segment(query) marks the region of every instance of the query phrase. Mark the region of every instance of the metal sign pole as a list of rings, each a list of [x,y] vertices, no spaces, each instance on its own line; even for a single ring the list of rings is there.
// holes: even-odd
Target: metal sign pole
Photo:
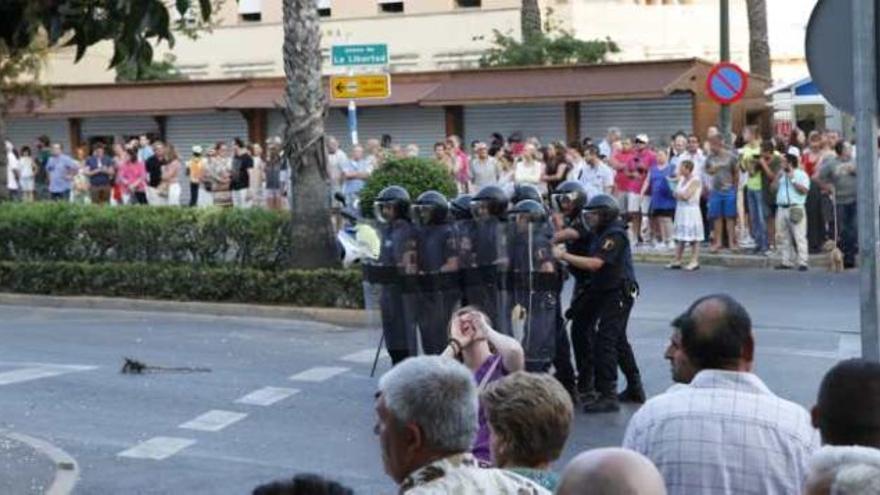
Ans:
[[[852,3],[853,13],[852,20],[854,77],[855,119],[857,132],[858,198],[858,214],[861,323],[862,356],[873,361],[880,361],[880,340],[878,336],[878,322],[880,318],[880,305],[878,301],[878,282],[877,243],[880,232],[880,222],[878,218],[877,157],[877,103],[875,25],[875,1],[858,1]]]
[[[720,0],[720,62],[730,62],[729,10],[729,0]],[[731,110],[729,104],[722,104],[720,112],[720,132],[725,143],[730,144],[731,122]]]
[[[349,100],[348,107],[348,125],[350,133],[351,141],[353,146],[357,146],[359,144],[358,139],[357,116],[357,107],[354,99]]]

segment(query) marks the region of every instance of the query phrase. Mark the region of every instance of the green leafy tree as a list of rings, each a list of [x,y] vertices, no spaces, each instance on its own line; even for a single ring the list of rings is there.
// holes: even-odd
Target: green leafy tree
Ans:
[[[406,158],[386,162],[376,171],[372,175],[359,195],[362,213],[366,216],[372,216],[374,199],[384,188],[394,185],[400,186],[407,190],[413,200],[425,191],[435,190],[450,198],[456,196],[456,186],[445,165],[433,159],[417,158]]]
[[[176,26],[184,32],[193,32],[195,26],[187,24],[186,17],[196,11],[201,19],[195,23],[209,23],[216,4],[213,0],[176,0],[172,3],[165,0],[1,0],[0,5],[0,143],[5,142],[5,116],[16,101],[23,98],[31,104],[36,100],[45,100],[50,94],[39,82],[40,71],[49,49],[61,46],[75,46],[77,62],[83,57],[90,46],[103,41],[111,41],[114,47],[114,54],[110,62],[111,68],[125,63],[134,64],[136,73],[152,63],[155,43],[164,42],[173,47],[175,39],[173,32]],[[0,155],[0,176],[6,176],[6,155],[3,151]],[[8,196],[5,181],[0,181],[0,197]],[[171,19],[172,7],[181,15],[176,24]]]
[[[135,61],[126,61],[116,66],[116,82],[142,81],[155,81],[182,80],[186,78],[175,65],[176,58],[171,54],[166,54],[162,61],[154,61],[145,67],[141,67]]]
[[[523,22],[524,36],[519,38],[510,33],[504,33],[493,29],[492,47],[486,51],[481,59],[481,66],[490,67],[542,66],[603,63],[609,54],[619,52],[619,46],[609,38],[602,40],[580,40],[573,33],[563,29],[554,21],[552,9],[547,9],[546,18],[542,30],[536,32],[533,28],[525,31],[526,22]],[[524,1],[523,16],[526,11]],[[530,19],[535,15],[530,13]]]

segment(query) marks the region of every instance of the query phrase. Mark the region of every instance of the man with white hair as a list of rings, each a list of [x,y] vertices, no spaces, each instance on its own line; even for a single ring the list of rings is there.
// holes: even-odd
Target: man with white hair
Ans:
[[[826,446],[817,452],[810,463],[810,469],[805,488],[805,495],[873,495],[880,494],[880,450],[871,448],[855,446],[838,447]]]
[[[600,155],[603,160],[607,160],[612,156],[614,149],[613,150],[614,143],[620,140],[621,134],[621,130],[615,126],[608,129],[606,137],[598,144],[598,150]]]
[[[619,448],[600,448],[581,453],[566,466],[557,495],[666,495],[664,480],[655,466],[645,456],[630,450]]]
[[[414,495],[458,493],[480,495],[550,495],[548,491],[519,475],[498,469],[481,469],[476,460],[469,452],[476,434],[478,408],[477,387],[469,370],[457,361],[439,356],[424,356],[406,359],[380,378],[376,401],[377,422],[374,429],[379,438],[385,471],[400,487],[400,494]]]

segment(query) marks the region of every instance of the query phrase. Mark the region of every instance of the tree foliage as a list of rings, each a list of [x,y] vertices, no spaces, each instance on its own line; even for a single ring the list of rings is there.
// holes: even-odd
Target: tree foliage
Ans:
[[[563,29],[552,18],[552,10],[548,8],[542,32],[532,33],[526,38],[518,38],[510,33],[504,33],[493,29],[492,47],[485,52],[479,64],[484,67],[546,66],[554,65],[591,64],[604,62],[608,54],[619,52],[619,46],[609,38],[602,40],[580,40],[571,32]]]
[[[360,194],[361,211],[366,216],[372,216],[374,199],[384,188],[394,185],[403,187],[410,195],[413,200],[425,191],[436,190],[449,197],[454,197],[456,193],[455,183],[444,165],[432,159],[420,158],[406,158],[393,160],[386,162],[370,176]]]
[[[161,61],[153,61],[145,67],[139,66],[135,61],[126,61],[116,66],[116,82],[143,81],[157,81],[180,80],[187,78],[175,65],[176,59],[172,54],[167,54]]]

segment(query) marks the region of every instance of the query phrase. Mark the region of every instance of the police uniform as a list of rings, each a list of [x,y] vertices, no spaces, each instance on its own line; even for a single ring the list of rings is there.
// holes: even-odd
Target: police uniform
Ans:
[[[588,256],[598,258],[604,261],[601,269],[590,274],[588,282],[578,301],[576,310],[587,333],[595,327],[593,350],[595,387],[601,398],[617,398],[617,368],[619,364],[630,386],[641,385],[640,375],[632,349],[626,337],[626,328],[637,290],[631,251],[625,224],[617,219],[594,236],[591,243]],[[588,359],[582,354],[586,351],[575,342],[576,355],[581,354],[579,369]]]
[[[590,272],[570,265],[568,269],[574,280],[574,287],[570,304],[570,310],[567,315],[571,321],[571,342],[574,348],[575,365],[577,369],[577,393],[583,396],[590,394],[595,390],[593,382],[594,378],[593,341],[595,330],[595,321],[588,321],[589,314],[578,310],[576,303],[585,298],[591,276]],[[592,233],[582,222],[579,216],[565,216],[565,226],[574,230],[579,234],[578,239],[566,242],[566,251],[574,255],[587,257],[591,255],[592,243]],[[568,360],[567,368],[571,370],[570,357],[567,351],[569,345],[567,335],[565,335],[565,357],[560,355],[558,361]],[[572,369],[570,383],[574,385],[574,372]],[[558,371],[561,365],[556,364]]]
[[[416,227],[418,242],[417,257],[419,274],[417,278],[418,292],[416,319],[421,336],[423,349],[426,354],[441,354],[448,344],[448,326],[451,315],[460,301],[461,297],[457,267],[458,250],[456,240],[456,230],[452,224],[424,225]],[[452,262],[456,267],[456,271],[448,272],[440,271],[443,267]]]
[[[415,354],[414,336],[415,324],[409,301],[413,298],[413,293],[407,282],[407,273],[415,273],[416,231],[409,221],[397,219],[380,227],[382,242],[378,262],[379,270],[369,278],[381,285],[380,306],[383,332],[388,352],[395,364],[410,356]]]

